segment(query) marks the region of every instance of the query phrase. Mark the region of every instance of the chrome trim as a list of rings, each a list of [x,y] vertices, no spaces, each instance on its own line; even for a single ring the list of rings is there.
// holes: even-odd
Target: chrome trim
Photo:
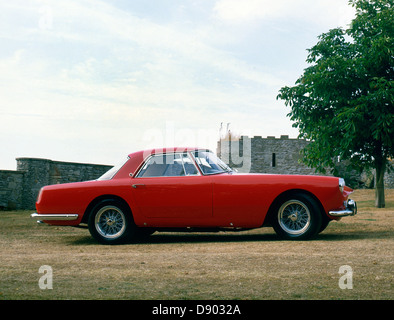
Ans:
[[[137,170],[134,174],[130,173],[129,176],[132,178],[142,178],[140,177],[139,176],[139,175],[142,170],[144,166],[150,159],[153,155],[151,154],[145,158],[142,162]]]
[[[44,214],[33,213],[30,217],[38,222],[47,221],[70,221],[77,220],[79,215],[77,214]]]
[[[343,178],[339,178],[339,188],[341,192],[342,193],[343,193],[345,185],[345,180]]]
[[[342,210],[335,210],[329,211],[329,215],[335,217],[341,217],[348,216],[352,216],[357,214],[357,205],[355,201],[350,199],[347,202],[347,204],[346,209]]]

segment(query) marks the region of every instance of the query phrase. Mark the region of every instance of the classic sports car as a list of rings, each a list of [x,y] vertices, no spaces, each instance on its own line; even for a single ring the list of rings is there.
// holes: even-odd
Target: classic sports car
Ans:
[[[237,174],[211,151],[197,148],[168,148],[142,151],[130,154],[120,165],[114,167],[98,179],[91,181],[44,186],[40,191],[36,203],[37,212],[30,216],[38,221],[53,225],[76,226],[87,226],[92,236],[98,241],[105,244],[115,244],[127,241],[133,241],[157,231],[216,231],[221,230],[234,231],[271,226],[282,239],[311,239],[326,227],[331,220],[337,220],[344,216],[355,215],[357,211],[356,203],[347,197],[353,190],[345,186],[344,180],[337,177],[258,174]]]

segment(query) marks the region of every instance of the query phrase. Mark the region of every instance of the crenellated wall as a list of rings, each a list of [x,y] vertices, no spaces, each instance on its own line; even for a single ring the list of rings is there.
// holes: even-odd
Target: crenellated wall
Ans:
[[[286,135],[282,135],[279,139],[272,136],[265,138],[259,136],[255,136],[251,138],[246,136],[242,136],[238,139],[230,142],[228,139],[218,141],[217,153],[221,158],[231,166],[242,172],[259,173],[286,174],[303,174],[305,175],[316,174],[315,170],[298,161],[301,159],[300,152],[309,142],[302,139],[291,139]],[[245,166],[249,160],[250,164]]]

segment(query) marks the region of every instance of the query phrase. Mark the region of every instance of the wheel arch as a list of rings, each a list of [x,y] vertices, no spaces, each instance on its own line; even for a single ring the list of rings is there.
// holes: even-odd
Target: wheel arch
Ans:
[[[268,210],[266,218],[264,222],[264,225],[268,225],[271,223],[271,219],[276,216],[276,210],[279,206],[281,204],[286,200],[295,195],[300,194],[306,195],[309,196],[316,201],[320,210],[320,214],[321,214],[323,219],[327,219],[327,215],[326,215],[322,204],[320,200],[311,192],[307,190],[303,189],[291,189],[283,192],[277,196],[271,204]]]
[[[99,203],[106,200],[112,200],[119,201],[127,209],[128,209],[132,217],[131,209],[128,203],[122,197],[114,195],[108,194],[106,195],[102,195],[97,197],[91,201],[84,212],[83,219],[82,217],[81,223],[88,223],[89,217],[89,215],[93,208]]]

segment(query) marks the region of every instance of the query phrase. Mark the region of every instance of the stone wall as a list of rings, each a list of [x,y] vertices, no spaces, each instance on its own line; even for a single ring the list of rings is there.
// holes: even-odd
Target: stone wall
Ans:
[[[0,170],[0,210],[9,209],[13,210],[22,209],[22,196],[23,184],[25,172],[21,171]]]
[[[233,168],[237,168],[239,172],[261,173],[284,174],[301,174],[305,175],[316,174],[315,170],[300,162],[301,157],[300,152],[308,143],[305,139],[291,139],[287,136],[282,136],[278,139],[272,136],[265,138],[258,136],[251,138],[243,135],[239,140],[232,141],[226,140],[221,140],[218,142],[217,153],[221,158]]]
[[[286,173],[287,174],[301,174],[305,175],[316,174],[315,170],[308,167],[299,161],[301,158],[300,151],[309,143],[305,140],[301,139],[289,139],[288,136],[282,136],[278,139],[269,136],[265,140],[261,137],[254,137],[251,142],[252,154],[252,163],[251,172],[262,172],[276,174]]]
[[[390,160],[388,166],[390,168],[390,172],[387,170],[384,177],[385,187],[388,188],[394,188],[394,160]]]
[[[37,196],[40,189],[46,185],[93,180],[98,178],[112,167],[107,165],[88,164],[68,162],[54,161],[46,159],[30,158],[17,158],[17,171],[0,170],[0,209],[14,209],[18,210],[25,209],[34,209]]]

